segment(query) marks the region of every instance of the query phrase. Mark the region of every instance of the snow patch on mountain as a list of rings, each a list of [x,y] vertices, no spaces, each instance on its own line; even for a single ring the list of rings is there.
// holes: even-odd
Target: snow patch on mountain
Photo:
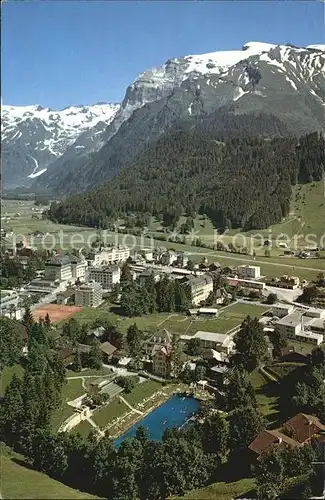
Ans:
[[[104,131],[114,117],[119,108],[119,104],[100,103],[89,106],[69,106],[61,110],[55,110],[37,105],[20,106],[8,105],[1,105],[1,130],[3,150],[6,154],[4,164],[4,178],[14,182],[16,178],[21,183],[22,179],[33,178],[44,173],[51,162],[63,155],[67,148],[71,146],[83,133],[90,132],[94,128]]]

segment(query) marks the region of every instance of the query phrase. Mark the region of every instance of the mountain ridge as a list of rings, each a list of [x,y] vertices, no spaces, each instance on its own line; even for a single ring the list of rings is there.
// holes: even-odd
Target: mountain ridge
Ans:
[[[305,47],[261,42],[247,42],[242,50],[218,51],[169,59],[163,64],[140,73],[127,88],[121,104],[116,107],[113,118],[102,126],[96,124],[79,135],[74,144],[68,144],[60,156],[53,158],[41,175],[37,177],[36,184],[51,189],[59,195],[86,190],[111,177],[120,170],[130,165],[150,140],[155,140],[178,121],[189,120],[196,116],[206,115],[228,106],[233,114],[262,113],[271,113],[281,120],[292,134],[298,135],[324,130],[325,84],[325,45],[318,44]]]
[[[21,180],[25,182],[38,176],[45,172],[49,164],[56,158],[60,157],[65,151],[70,146],[76,141],[80,134],[102,124],[101,128],[105,128],[113,117],[119,106],[114,103],[97,104],[87,106],[80,105],[74,106],[68,106],[60,110],[55,110],[37,105],[20,106],[10,105],[2,105],[1,109],[2,125],[2,142],[4,161],[3,173],[5,182],[17,181]],[[16,163],[20,164],[18,168]]]

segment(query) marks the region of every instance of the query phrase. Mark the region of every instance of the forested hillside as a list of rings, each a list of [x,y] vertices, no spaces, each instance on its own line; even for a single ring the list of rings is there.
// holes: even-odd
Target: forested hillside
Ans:
[[[266,138],[249,136],[253,127],[246,122],[246,132],[238,125],[238,137],[229,138],[230,131],[237,132],[233,122],[222,130],[213,123],[219,119],[215,116],[195,124],[178,126],[162,136],[154,145],[147,147],[135,163],[98,189],[69,198],[61,203],[54,203],[49,212],[50,219],[64,223],[73,223],[106,228],[111,220],[129,213],[149,213],[161,218],[164,212],[193,212],[206,213],[218,228],[227,228],[261,229],[280,221],[289,211],[292,186],[298,182],[308,182],[321,179],[324,171],[324,137],[316,132],[298,139],[293,137]],[[265,123],[261,116],[261,133]]]

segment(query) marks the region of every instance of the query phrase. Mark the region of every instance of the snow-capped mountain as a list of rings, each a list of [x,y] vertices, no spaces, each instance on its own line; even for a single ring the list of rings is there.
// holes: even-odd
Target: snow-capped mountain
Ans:
[[[290,133],[300,134],[316,130],[324,130],[325,84],[325,45],[316,45],[301,47],[255,42],[250,42],[245,44],[241,50],[213,52],[199,55],[192,55],[170,59],[163,65],[141,73],[127,89],[122,103],[101,139],[107,143],[97,152],[90,156],[86,155],[75,161],[70,156],[65,162],[65,154],[40,179],[43,185],[54,189],[59,193],[81,191],[104,181],[130,164],[149,142],[156,139],[171,126],[179,121],[190,120],[216,111],[221,108],[235,114],[261,112],[273,115],[284,123]]]
[[[76,143],[76,149],[91,151],[98,149],[102,144],[99,137],[102,132],[112,120],[120,105],[116,104],[99,103],[91,106],[70,106],[62,110],[57,111],[39,106],[18,106],[2,105],[1,110],[1,124],[3,167],[3,175],[5,184],[14,185],[25,184],[45,172],[49,164],[59,157],[78,140],[81,135],[87,134],[88,139],[87,144]]]
[[[221,108],[235,114],[253,114],[261,112],[273,115],[284,123],[288,131],[297,135],[316,130],[324,130],[325,84],[325,45],[302,47],[255,42],[245,43],[241,50],[219,51],[170,59],[165,64],[141,73],[127,89],[121,105],[109,106],[107,119],[103,128],[98,116],[91,108],[78,108],[81,115],[91,113],[96,123],[84,121],[82,126],[77,126],[80,135],[66,139],[60,153],[55,149],[55,140],[51,142],[51,148],[57,155],[49,152],[49,140],[58,137],[52,132],[51,137],[46,135],[47,130],[41,120],[24,120],[18,127],[11,121],[10,135],[23,142],[22,147],[6,147],[8,161],[5,156],[3,163],[8,173],[15,166],[21,177],[34,175],[47,168],[35,181],[59,193],[67,193],[83,190],[102,182],[130,164],[151,141],[155,140],[178,121],[189,121],[217,111]],[[76,128],[59,126],[64,137]],[[43,150],[47,152],[46,160],[38,159]],[[33,146],[30,136],[37,139]],[[25,131],[23,140],[19,133]],[[8,143],[8,131],[4,143]],[[30,149],[26,151],[26,142]],[[16,120],[19,125],[20,115]],[[61,122],[66,123],[66,117]]]

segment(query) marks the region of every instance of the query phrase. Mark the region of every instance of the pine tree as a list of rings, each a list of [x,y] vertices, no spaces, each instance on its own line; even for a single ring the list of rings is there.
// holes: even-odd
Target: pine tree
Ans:
[[[76,372],[80,372],[82,369],[82,364],[81,357],[79,349],[77,349],[75,355],[74,360],[73,367]]]
[[[100,370],[102,366],[102,353],[97,342],[91,348],[89,353],[88,356],[88,366],[96,370]]]
[[[19,422],[24,412],[23,409],[24,409],[22,393],[23,392],[22,385],[22,381],[14,374],[10,383],[6,388],[4,395],[4,399],[0,407],[0,426],[1,438],[8,443],[14,444],[18,436]]]
[[[128,284],[133,282],[133,278],[130,267],[128,263],[125,263],[122,268],[121,271],[120,283],[122,287]]]
[[[141,342],[142,332],[135,323],[131,325],[130,326],[127,331],[127,341],[129,349],[131,356],[136,356],[140,355],[141,346]]]
[[[45,321],[44,322],[46,327],[49,329],[51,328],[51,322],[49,314],[47,313],[45,317]]]
[[[22,323],[26,328],[27,332],[29,332],[34,322],[33,316],[29,305],[26,305],[24,314],[22,319]]]
[[[248,315],[241,325],[240,330],[236,333],[234,338],[236,353],[233,357],[234,362],[241,365],[246,371],[252,371],[262,362],[267,359],[268,355],[267,346],[262,325],[259,322],[258,318],[252,318]]]

